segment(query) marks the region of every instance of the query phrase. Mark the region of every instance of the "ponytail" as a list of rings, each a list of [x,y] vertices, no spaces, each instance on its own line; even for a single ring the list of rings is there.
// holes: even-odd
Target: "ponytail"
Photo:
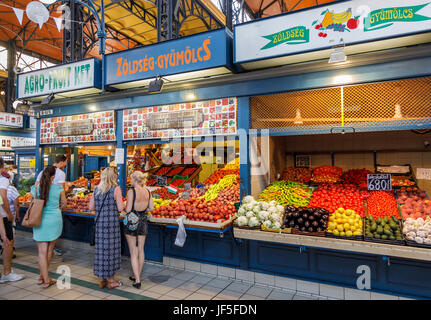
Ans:
[[[49,166],[44,169],[40,181],[39,189],[40,199],[45,200],[44,204],[44,208],[46,205],[49,197],[49,193],[51,185],[51,178],[56,175],[55,174],[56,168],[53,166]]]

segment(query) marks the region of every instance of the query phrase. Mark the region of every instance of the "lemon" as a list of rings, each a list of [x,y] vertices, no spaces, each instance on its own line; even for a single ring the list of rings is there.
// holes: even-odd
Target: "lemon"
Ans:
[[[339,236],[339,231],[338,230],[334,230],[333,233],[335,236]]]
[[[357,223],[355,223],[354,226],[355,229],[359,229],[359,224]]]
[[[346,234],[347,237],[351,237],[353,235],[352,231],[347,231]]]
[[[344,208],[340,208],[337,210],[341,213],[343,213],[345,211]]]
[[[340,232],[340,234],[338,235],[342,236],[346,236],[346,233],[344,232]]]
[[[329,218],[329,221],[334,221],[335,220],[335,216],[333,215],[332,214]]]
[[[338,218],[336,221],[337,224],[344,224],[344,219]]]
[[[348,222],[351,226],[355,224],[355,220],[353,219],[349,219]]]
[[[338,219],[342,218],[342,214],[341,214],[338,212],[335,214],[337,219]]]
[[[346,223],[344,224],[344,228],[346,231],[350,230],[351,226],[350,224]]]
[[[354,236],[358,236],[362,235],[362,232],[358,230],[359,231],[355,231],[353,234]]]
[[[338,225],[337,228],[337,230],[341,232],[345,230],[344,229],[343,225]]]
[[[335,229],[335,225],[336,226],[333,222],[329,222],[328,225],[328,229],[330,230]]]

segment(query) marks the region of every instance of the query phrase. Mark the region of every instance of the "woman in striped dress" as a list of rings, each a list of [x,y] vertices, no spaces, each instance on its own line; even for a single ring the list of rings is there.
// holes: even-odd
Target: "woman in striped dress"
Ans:
[[[94,274],[101,279],[99,287],[102,288],[106,286],[110,289],[118,287],[123,284],[119,281],[115,280],[114,276],[121,266],[121,233],[119,217],[119,212],[124,211],[124,205],[121,190],[116,183],[116,174],[114,168],[107,168],[102,171],[100,184],[96,188],[90,202],[90,210],[96,210],[95,223],[95,247],[94,270]]]

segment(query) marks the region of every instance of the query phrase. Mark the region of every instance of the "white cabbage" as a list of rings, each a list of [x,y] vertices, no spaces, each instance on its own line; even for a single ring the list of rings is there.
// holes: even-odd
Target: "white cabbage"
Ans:
[[[416,237],[415,240],[417,243],[422,244],[424,241],[424,239],[420,237]]]
[[[272,213],[271,215],[271,219],[274,221],[279,222],[281,219],[280,215],[277,213]]]
[[[254,217],[254,212],[253,211],[249,211],[246,213],[246,217],[249,218]]]
[[[260,206],[258,205],[257,205],[253,208],[253,212],[256,214],[258,214],[261,210]]]
[[[248,225],[251,227],[259,226],[260,224],[259,220],[255,217],[254,216],[250,218]]]
[[[246,212],[245,208],[241,207],[238,211],[237,214],[238,212],[238,216],[243,216],[247,213]]]
[[[280,205],[277,205],[277,210],[280,212],[284,212],[284,207]]]
[[[250,211],[251,210],[253,209],[254,205],[251,203],[247,203],[246,206],[246,210]]]
[[[280,229],[281,227],[280,221],[279,223],[278,221],[274,223],[273,226],[274,229]]]
[[[279,205],[277,201],[273,200],[269,202],[269,206],[273,207],[277,207],[275,206]]]
[[[260,204],[262,209],[266,211],[269,207],[269,204],[266,202],[259,202],[259,204]]]
[[[262,219],[262,221],[267,219],[269,215],[270,214],[266,211],[260,211],[258,216],[261,221]]]
[[[248,225],[248,221],[247,217],[243,216],[242,216],[238,218],[237,221],[238,225],[240,226],[244,226]]]
[[[271,228],[272,224],[273,223],[269,220],[265,220],[263,223],[264,226],[268,228]]]
[[[245,197],[244,196],[243,202],[245,203],[249,203],[253,201],[254,200],[253,196],[249,195]]]
[[[271,214],[274,213],[276,213],[277,212],[276,207],[272,207],[270,206],[267,211]]]

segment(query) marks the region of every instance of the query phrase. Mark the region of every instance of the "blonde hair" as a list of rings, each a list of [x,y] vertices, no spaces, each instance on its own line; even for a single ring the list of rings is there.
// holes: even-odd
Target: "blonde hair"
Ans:
[[[145,174],[140,171],[136,171],[132,173],[131,178],[132,179],[134,179],[138,184],[142,186],[146,181],[147,177],[147,174]]]
[[[101,180],[99,185],[98,185],[95,193],[99,193],[104,194],[110,190],[113,187],[117,186],[114,169],[110,167],[108,167],[103,170],[101,174]]]

